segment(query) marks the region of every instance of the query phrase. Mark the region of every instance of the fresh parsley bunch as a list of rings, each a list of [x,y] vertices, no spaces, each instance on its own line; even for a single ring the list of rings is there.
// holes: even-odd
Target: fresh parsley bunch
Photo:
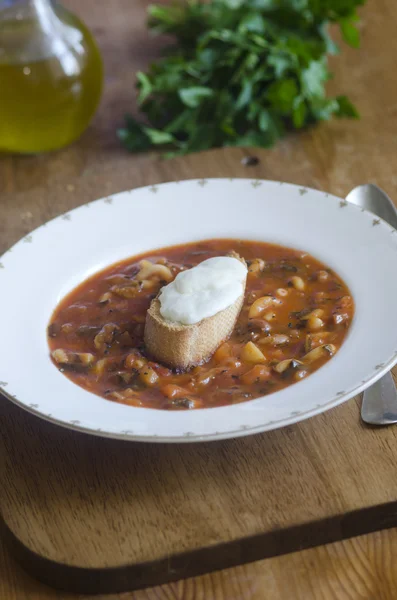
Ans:
[[[191,0],[186,3],[150,6],[149,11],[149,27],[156,32],[173,35],[176,42],[159,61],[151,65],[147,73],[137,73],[138,102],[146,122],[141,124],[130,116],[126,117],[126,127],[118,131],[119,137],[129,151],[140,151],[166,144],[170,150],[168,157],[221,146],[245,146],[270,147],[289,129],[298,129],[321,120],[327,120],[334,116],[358,118],[358,113],[346,96],[330,98],[325,95],[325,83],[331,75],[327,67],[327,55],[338,53],[338,48],[331,38],[328,29],[329,23],[338,23],[345,42],[354,47],[359,46],[359,33],[355,26],[357,19],[356,8],[366,0],[213,0],[209,2]]]

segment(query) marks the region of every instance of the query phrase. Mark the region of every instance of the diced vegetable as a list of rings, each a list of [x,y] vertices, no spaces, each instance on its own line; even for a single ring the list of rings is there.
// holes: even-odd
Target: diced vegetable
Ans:
[[[241,352],[241,358],[244,362],[253,363],[263,363],[267,360],[264,355],[260,349],[252,342],[248,342],[243,348]]]
[[[134,369],[138,370],[139,369],[145,365],[147,361],[146,360],[140,353],[136,351],[137,352],[132,352],[128,354],[125,360],[125,365],[126,369]]]
[[[241,376],[240,379],[245,385],[251,385],[262,381],[266,381],[270,379],[271,375],[271,370],[267,366],[261,365],[255,365],[253,368]]]
[[[162,385],[161,390],[162,394],[168,398],[183,398],[189,395],[189,391],[177,385],[173,384],[168,384],[163,386]]]
[[[61,349],[57,349],[52,352],[52,356],[56,363],[63,365],[74,366],[90,367],[93,363],[95,359],[94,355],[90,353],[73,352]]]
[[[321,358],[332,356],[336,351],[336,346],[332,344],[324,344],[326,345],[319,346],[315,348],[306,354],[302,359],[305,364],[309,364]]]
[[[270,335],[266,337],[260,338],[259,343],[262,345],[272,345],[277,346],[289,344],[290,340],[289,336],[288,336],[284,334],[273,334],[275,335]]]
[[[219,363],[222,362],[226,359],[231,356],[231,348],[229,344],[227,343],[223,343],[217,350],[214,355],[214,360]]]
[[[150,367],[150,366],[146,365],[142,367],[141,368],[139,372],[139,377],[142,382],[148,387],[151,387],[155,385],[159,381],[159,377],[155,371]]]

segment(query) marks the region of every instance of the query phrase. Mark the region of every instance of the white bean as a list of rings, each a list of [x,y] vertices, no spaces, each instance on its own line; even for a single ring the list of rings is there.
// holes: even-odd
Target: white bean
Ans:
[[[305,283],[303,279],[301,277],[297,276],[293,276],[290,280],[294,288],[298,291],[303,291],[305,288]]]
[[[318,317],[316,316],[312,316],[307,320],[308,328],[311,330],[316,330],[321,329],[324,325],[324,321]]]
[[[284,288],[279,288],[276,290],[276,294],[281,297],[286,297],[288,294],[288,290]]]

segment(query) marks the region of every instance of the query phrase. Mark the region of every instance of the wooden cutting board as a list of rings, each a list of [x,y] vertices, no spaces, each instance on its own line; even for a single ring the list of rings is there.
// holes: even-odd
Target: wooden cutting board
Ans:
[[[357,535],[397,524],[396,428],[373,428],[362,425],[359,418],[359,400],[353,400],[324,414],[285,429],[229,441],[184,445],[141,444],[97,438],[69,431],[40,420],[1,398],[0,407],[4,464],[0,502],[5,537],[16,557],[32,575],[53,586],[79,592],[115,592],[153,585]]]

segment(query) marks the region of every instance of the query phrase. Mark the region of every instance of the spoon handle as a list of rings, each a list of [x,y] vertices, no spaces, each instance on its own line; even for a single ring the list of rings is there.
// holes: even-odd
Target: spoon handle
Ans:
[[[361,416],[363,421],[369,424],[378,425],[386,425],[397,423],[397,390],[391,373],[389,372],[376,382],[364,392],[361,409]],[[347,197],[348,200],[372,212],[387,221],[392,227],[397,228],[397,213],[396,208],[391,200],[384,191],[377,186],[372,184],[366,184],[355,188]]]
[[[355,195],[357,199],[353,202],[372,212],[386,221],[393,227],[397,229],[397,211],[395,205],[387,194],[375,184],[364,184],[355,188],[351,193]],[[347,198],[349,200],[350,193]]]
[[[369,424],[380,425],[387,425],[397,423],[397,390],[392,376],[390,372],[388,373],[366,390],[365,389],[361,410],[361,414],[363,421]]]
[[[397,390],[391,373],[389,372],[364,392],[361,410],[361,417],[365,423],[378,425],[388,425],[397,423]],[[397,225],[397,214],[396,209],[390,198],[381,189],[374,185],[363,186],[366,192],[365,196],[368,209],[387,221],[395,228]]]

